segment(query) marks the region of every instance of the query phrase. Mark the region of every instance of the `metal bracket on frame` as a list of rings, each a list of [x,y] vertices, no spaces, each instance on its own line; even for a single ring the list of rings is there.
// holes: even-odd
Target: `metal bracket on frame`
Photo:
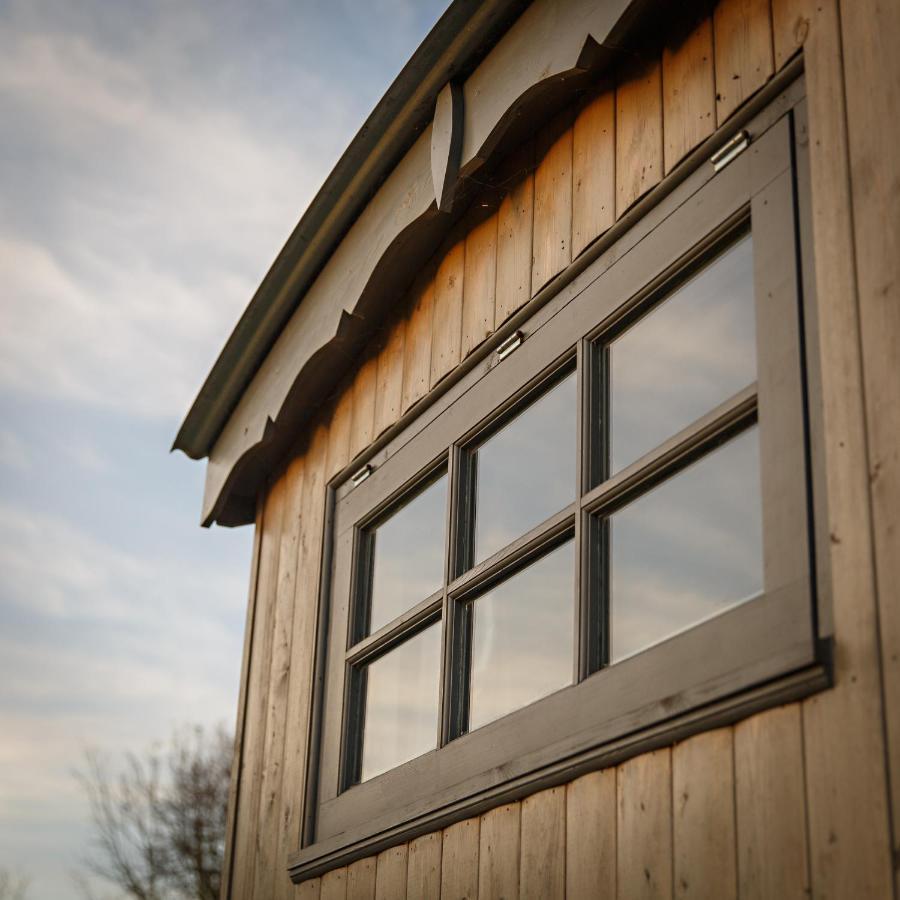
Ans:
[[[751,136],[747,130],[743,129],[736,134],[736,135],[709,157],[715,171],[719,172],[750,146]]]
[[[371,464],[366,464],[350,477],[351,482],[354,487],[357,486],[367,479],[372,474],[373,470]]]
[[[522,331],[516,331],[505,340],[497,347],[496,352],[498,360],[503,360],[521,345],[524,337]]]

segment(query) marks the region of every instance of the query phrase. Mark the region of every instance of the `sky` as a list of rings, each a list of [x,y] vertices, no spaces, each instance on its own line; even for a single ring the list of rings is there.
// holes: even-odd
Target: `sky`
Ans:
[[[280,247],[356,130],[444,8],[440,0],[206,0],[0,0],[0,675],[0,865],[31,876],[31,900],[78,897],[72,877],[89,849],[87,806],[73,775],[90,747],[116,758],[168,739],[183,724],[234,724],[252,534],[249,530],[198,527],[204,466],[169,451],[175,432],[224,341]]]

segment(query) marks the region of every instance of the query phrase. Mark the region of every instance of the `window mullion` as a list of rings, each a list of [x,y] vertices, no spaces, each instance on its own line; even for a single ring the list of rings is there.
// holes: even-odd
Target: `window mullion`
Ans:
[[[585,527],[584,517],[580,510],[581,497],[590,481],[590,464],[592,448],[590,411],[592,388],[592,369],[590,355],[590,347],[583,339],[576,344],[576,395],[577,399],[576,436],[575,495],[577,499],[577,509],[575,517],[574,548],[575,569],[573,583],[575,611],[574,622],[573,683],[577,683],[589,674],[587,650],[590,638],[588,634],[590,619],[584,588],[585,580],[585,570],[583,556],[583,546]]]
[[[387,648],[400,642],[422,627],[430,620],[434,620],[436,612],[442,608],[441,600],[445,592],[444,587],[374,633],[363,638],[347,650],[345,661],[351,665],[360,665],[369,661]]]
[[[757,415],[757,384],[754,382],[684,429],[671,437],[659,446],[589,491],[581,499],[581,509],[595,514],[607,508],[624,496],[643,489],[643,486],[672,474],[697,455],[705,452],[756,421]]]
[[[576,539],[579,543],[577,559],[578,571],[577,585],[578,593],[577,599],[580,621],[578,649],[578,680],[582,680],[605,664],[608,624],[605,570],[607,549],[604,537],[606,530],[602,523],[583,509],[583,499],[591,490],[592,485],[602,483],[608,475],[609,419],[609,366],[606,345],[585,338],[579,345],[579,371],[583,372],[580,411],[582,426],[579,445],[582,454],[579,489],[579,509],[577,517]]]
[[[468,489],[464,457],[459,445],[451,445],[448,455],[448,467],[450,483],[446,537],[444,582],[442,600],[442,617],[441,667],[437,747],[442,747],[452,738],[459,715],[458,708],[460,701],[454,678],[454,671],[459,664],[459,632],[458,613],[449,594],[449,585],[460,566],[460,554],[464,552],[464,543],[467,539],[467,499],[465,495]]]

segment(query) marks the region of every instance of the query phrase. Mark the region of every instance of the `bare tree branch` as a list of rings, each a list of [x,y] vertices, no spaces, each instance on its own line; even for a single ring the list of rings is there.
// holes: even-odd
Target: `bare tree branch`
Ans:
[[[115,885],[136,900],[214,900],[218,898],[224,846],[226,808],[231,755],[231,740],[221,728],[208,735],[199,726],[175,734],[165,754],[155,747],[140,757],[129,753],[118,777],[112,777],[108,763],[95,752],[87,753],[85,768],[76,774],[88,795],[94,828],[95,854],[86,861],[91,871]]]
[[[27,897],[30,881],[26,876],[19,874],[15,874],[11,871],[5,868],[0,868],[0,900],[27,900]]]

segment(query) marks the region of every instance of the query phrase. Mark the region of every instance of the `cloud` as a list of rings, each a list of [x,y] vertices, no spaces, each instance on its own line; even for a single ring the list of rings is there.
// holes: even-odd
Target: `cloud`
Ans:
[[[240,658],[240,622],[246,587],[245,559],[212,566],[165,558],[144,557],[111,546],[61,517],[38,514],[22,506],[0,502],[0,570],[5,574],[0,590],[0,676],[4,687],[0,702],[0,772],[16,776],[0,778],[0,837],[15,828],[14,844],[28,856],[32,831],[48,836],[54,829],[65,828],[65,841],[74,847],[86,845],[87,807],[72,774],[89,746],[116,755],[128,750],[138,750],[166,737],[181,722],[232,723]],[[64,864],[72,866],[78,857],[69,856]]]
[[[113,465],[112,461],[107,457],[93,441],[84,438],[80,438],[60,449],[76,467],[86,472],[95,473],[101,473],[108,472]]]
[[[189,87],[177,94],[162,68],[184,69],[191,47],[177,45],[145,59],[131,60],[88,35],[36,31],[22,34],[0,29],[0,113],[20,124],[2,162],[16,184],[0,212],[0,269],[3,273],[0,386],[123,410],[142,416],[173,416],[185,409],[222,342],[277,251],[311,197],[349,131],[343,111],[349,105],[314,73],[305,73],[295,103],[314,107],[316,139],[305,143],[295,124],[270,121],[271,114],[257,115],[251,97],[211,97]],[[148,36],[150,46],[163,44],[158,29],[178,30],[180,23],[170,7]],[[195,10],[188,33],[204,40],[203,17]],[[206,76],[215,81],[215,67]]]
[[[0,466],[15,470],[19,472],[27,472],[31,470],[32,464],[28,449],[24,441],[14,432],[10,430],[2,430],[0,434]]]
[[[244,573],[238,561],[216,571],[169,557],[162,559],[118,549],[89,535],[79,526],[60,517],[37,513],[24,506],[0,502],[0,569],[5,575],[0,594],[8,610],[15,606],[44,617],[94,619],[108,623],[126,620],[135,627],[189,628],[203,623],[211,605],[219,613],[235,613],[244,602]],[[162,618],[164,612],[178,614],[177,624]],[[228,609],[222,608],[223,598],[231,598]]]

